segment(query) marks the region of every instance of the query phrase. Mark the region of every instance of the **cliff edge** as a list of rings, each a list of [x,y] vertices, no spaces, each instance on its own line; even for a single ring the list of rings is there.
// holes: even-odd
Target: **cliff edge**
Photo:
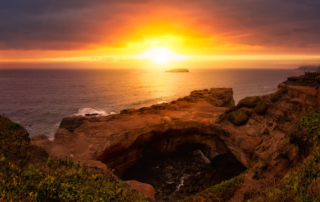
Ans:
[[[120,178],[133,171],[134,167],[141,163],[141,159],[148,158],[147,163],[161,159],[160,167],[164,159],[180,162],[181,155],[191,152],[199,154],[202,160],[215,169],[208,172],[201,170],[199,174],[187,177],[183,174],[172,170],[164,175],[181,175],[182,182],[172,183],[156,184],[156,199],[162,201],[176,201],[187,197],[184,201],[246,201],[250,199],[254,200],[271,201],[269,188],[281,186],[287,174],[296,169],[298,164],[310,155],[310,151],[313,147],[306,143],[302,146],[294,138],[290,131],[294,128],[304,114],[319,107],[319,82],[316,75],[310,75],[306,77],[290,78],[285,82],[280,84],[276,92],[268,95],[248,97],[241,100],[235,107],[232,94],[232,89],[212,89],[193,92],[188,96],[166,104],[160,104],[145,108],[123,110],[120,114],[103,117],[70,117],[63,119],[54,141],[50,141],[45,138],[35,138],[30,142],[45,149],[52,156],[59,157],[70,156],[77,162],[84,164],[90,161],[102,162]],[[237,168],[244,166],[247,170],[237,170],[226,178],[216,179],[224,173],[223,168],[232,169],[232,165]],[[164,168],[174,167],[174,163]],[[221,180],[231,179],[220,184]],[[215,171],[218,175],[212,175]]]

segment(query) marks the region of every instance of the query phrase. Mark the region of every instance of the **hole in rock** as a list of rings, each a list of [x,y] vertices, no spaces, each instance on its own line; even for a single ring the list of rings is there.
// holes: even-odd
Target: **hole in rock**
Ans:
[[[176,201],[204,190],[207,188],[238,175],[247,169],[234,157],[234,156],[230,151],[224,154],[220,154],[212,150],[207,146],[199,144],[187,144],[183,147],[189,149],[182,152],[167,154],[164,156],[151,156],[144,153],[141,158],[120,177],[124,180],[134,180],[152,185],[155,189],[156,195],[156,199],[160,201]]]

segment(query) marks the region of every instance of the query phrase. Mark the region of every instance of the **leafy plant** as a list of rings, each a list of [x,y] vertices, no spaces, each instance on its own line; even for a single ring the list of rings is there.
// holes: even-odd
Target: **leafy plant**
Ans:
[[[244,181],[244,177],[240,175],[229,180],[216,185],[209,188],[204,191],[197,194],[196,195],[187,197],[184,201],[187,202],[194,202],[201,201],[204,199],[208,199],[220,201],[228,201],[241,186]]]
[[[227,116],[229,120],[230,121],[234,124],[237,125],[241,125],[246,123],[250,115],[250,114],[247,110],[243,109],[239,109],[237,110],[236,110],[228,114],[228,116]]]

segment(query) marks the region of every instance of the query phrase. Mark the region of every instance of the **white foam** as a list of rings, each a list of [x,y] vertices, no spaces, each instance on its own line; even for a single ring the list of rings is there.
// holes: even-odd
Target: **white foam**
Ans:
[[[77,113],[73,114],[76,116],[85,116],[87,114],[99,114],[101,116],[105,116],[109,115],[106,111],[102,110],[98,110],[91,108],[80,108]]]
[[[56,133],[58,128],[59,128],[61,122],[60,122],[56,124],[55,125],[52,129],[51,128],[50,134],[48,138],[50,141],[53,141],[55,136],[55,132]]]
[[[207,164],[210,164],[211,161],[203,154],[201,150],[197,150],[192,153],[195,155],[199,155],[202,161]]]
[[[189,177],[191,176],[187,174],[185,175],[183,175],[180,180],[180,182],[177,187],[176,190],[177,191],[179,191],[181,186],[185,185],[184,184],[184,180],[188,178]]]
[[[162,101],[158,102],[158,104],[165,104],[169,103],[165,101]]]

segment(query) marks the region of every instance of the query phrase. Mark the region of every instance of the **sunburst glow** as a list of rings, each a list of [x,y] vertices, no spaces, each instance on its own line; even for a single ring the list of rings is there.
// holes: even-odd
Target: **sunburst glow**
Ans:
[[[136,59],[147,59],[158,65],[163,65],[173,61],[183,61],[188,59],[191,57],[183,55],[175,53],[175,52],[170,49],[166,47],[155,47],[149,49],[143,53],[135,56]]]

